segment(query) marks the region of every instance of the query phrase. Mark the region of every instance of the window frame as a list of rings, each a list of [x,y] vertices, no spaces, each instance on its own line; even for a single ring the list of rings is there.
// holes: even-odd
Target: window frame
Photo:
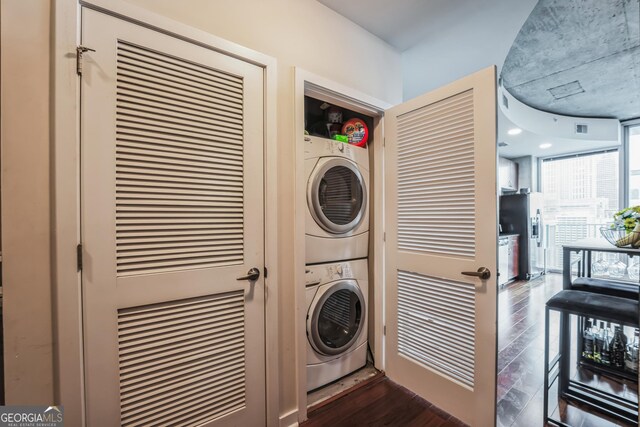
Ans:
[[[621,177],[620,181],[621,185],[621,195],[620,199],[623,204],[620,208],[624,208],[630,205],[630,151],[630,129],[634,127],[640,127],[640,118],[639,118],[621,122],[621,132],[622,140],[621,149],[622,153],[621,160]]]
[[[595,149],[558,155],[553,155],[537,158],[537,177],[536,182],[537,186],[536,191],[542,193],[543,172],[542,170],[544,161],[562,160],[589,156],[616,152],[619,154],[618,159],[618,167],[619,177],[624,167],[623,155],[626,153],[622,145],[612,147]],[[623,184],[620,180],[618,192],[618,209],[622,209],[622,204],[624,201],[621,197],[621,192],[626,190],[622,189]],[[547,255],[547,271],[553,273],[561,273],[563,269],[559,269],[549,266],[549,252]],[[550,247],[547,241],[546,246],[548,252]]]

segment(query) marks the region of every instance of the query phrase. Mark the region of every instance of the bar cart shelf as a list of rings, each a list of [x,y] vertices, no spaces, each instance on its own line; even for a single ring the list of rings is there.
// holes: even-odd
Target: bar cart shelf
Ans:
[[[638,301],[640,285],[637,281],[602,278],[591,278],[594,253],[611,253],[628,255],[630,257],[640,257],[640,249],[615,247],[603,239],[585,239],[563,246],[563,290],[577,290],[612,296],[621,296]],[[569,378],[570,366],[570,357],[563,357],[558,370],[559,388],[560,394],[566,399],[588,405],[596,410],[637,426],[639,404]],[[560,318],[560,354],[570,355],[571,350],[571,333],[577,333],[576,358],[578,365],[592,372],[633,384],[637,387],[638,381],[638,374],[626,369],[607,366],[582,356],[582,332],[589,313],[578,316],[577,331],[571,331],[571,322],[567,313],[561,313]],[[629,326],[638,327],[636,320],[633,324],[620,322],[620,327]]]
[[[638,383],[638,374],[630,371],[626,369],[617,368],[605,365],[591,360],[581,356],[579,362],[580,366],[587,368],[593,371],[603,373],[610,376],[617,377],[631,382]]]

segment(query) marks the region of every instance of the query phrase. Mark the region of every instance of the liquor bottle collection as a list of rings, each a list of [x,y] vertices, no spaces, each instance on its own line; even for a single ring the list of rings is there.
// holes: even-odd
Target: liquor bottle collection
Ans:
[[[597,321],[594,319],[586,319],[583,334],[583,342],[582,355],[583,357],[599,364],[634,373],[638,372],[639,351],[640,339],[640,329],[635,329],[633,340],[629,341],[620,325],[614,325],[613,330],[611,322]]]

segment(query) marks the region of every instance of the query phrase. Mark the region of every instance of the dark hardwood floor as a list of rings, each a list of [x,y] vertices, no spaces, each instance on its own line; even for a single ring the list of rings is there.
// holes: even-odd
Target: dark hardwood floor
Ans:
[[[538,427],[542,425],[543,412],[544,305],[547,299],[562,289],[562,276],[558,274],[550,274],[531,281],[520,281],[510,284],[499,293],[498,322],[498,344],[497,423],[498,427]],[[556,411],[554,416],[576,427],[625,425],[619,422],[606,419],[582,408],[563,404],[559,416]],[[596,378],[587,370],[574,371],[572,375],[583,377],[626,396],[637,396],[637,387],[633,385]],[[552,317],[550,326],[551,348],[554,355],[557,351],[558,317]]]
[[[310,412],[308,420],[301,424],[302,427],[338,427],[371,426],[424,427],[430,426],[437,427],[457,427],[465,425],[408,390],[394,383],[384,376],[380,376],[347,394]]]

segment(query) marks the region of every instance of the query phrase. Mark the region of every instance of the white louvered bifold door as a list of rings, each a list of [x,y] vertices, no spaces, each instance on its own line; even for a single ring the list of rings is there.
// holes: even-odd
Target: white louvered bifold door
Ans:
[[[221,53],[83,7],[82,14],[82,44],[96,51],[84,53],[81,83],[81,139],[82,227],[84,262],[82,274],[87,422],[88,426],[190,426],[265,425],[264,281],[235,280],[255,267],[264,272],[263,126],[264,69]]]
[[[386,312],[385,365],[387,376],[468,424],[481,427],[494,425],[495,413],[497,256],[496,115],[495,67],[491,67],[393,108],[385,113],[386,211]],[[463,271],[476,272],[482,266],[492,271],[488,280],[462,275]]]

